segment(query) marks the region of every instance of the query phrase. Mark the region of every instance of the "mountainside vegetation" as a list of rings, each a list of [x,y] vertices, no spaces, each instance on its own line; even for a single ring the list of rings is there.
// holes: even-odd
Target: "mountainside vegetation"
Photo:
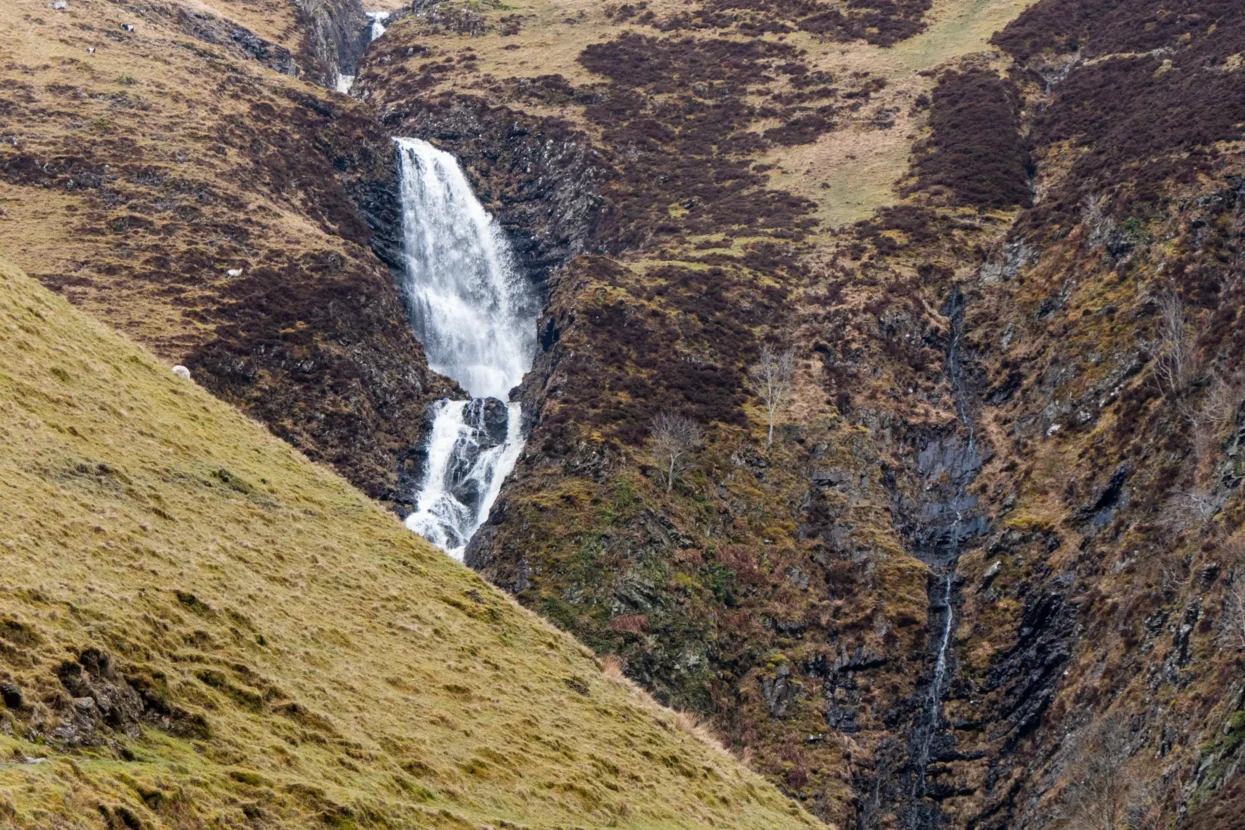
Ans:
[[[757,766],[824,818],[862,826],[1085,826],[1085,770],[1108,720],[1122,783],[1111,790],[1114,814],[1155,828],[1196,813],[1235,769],[1234,713],[1242,706],[1236,631],[1235,436],[1240,415],[1234,337],[1239,264],[1240,18],[1225,5],[1175,2],[848,4],[796,3],[446,3],[401,21],[365,58],[358,91],[394,130],[422,135],[460,155],[492,209],[566,262],[550,274],[541,352],[522,398],[538,415],[525,455],[467,561],[598,651],[620,654],[628,672],[662,698],[709,714],[730,745],[754,751]],[[745,380],[765,347],[796,350],[795,396],[768,450],[766,411]],[[672,488],[652,424],[666,410],[699,423],[706,437]],[[933,679],[949,614],[948,680]]]
[[[796,828],[817,824],[701,733],[693,720],[661,708],[623,680],[604,675],[590,653],[418,538],[361,493],[140,350],[80,314],[9,265],[0,265],[0,493],[0,548],[5,564],[0,596],[0,754],[0,816],[5,827],[563,827],[567,826]]]
[[[68,0],[12,0],[0,8],[0,32],[11,33],[0,75],[0,250],[67,302],[189,370],[198,384],[397,513],[408,512],[421,471],[429,402],[461,391],[428,369],[393,278],[404,266],[392,138],[419,137],[456,156],[544,301],[535,366],[517,392],[529,432],[525,450],[465,560],[534,615],[436,555],[345,485],[155,364],[115,339],[9,271],[7,341],[33,352],[0,352],[6,503],[1,679],[22,693],[3,724],[15,761],[0,771],[0,792],[26,826],[87,812],[105,822],[370,825],[803,826],[805,810],[832,826],[870,828],[1221,828],[1245,815],[1245,530],[1245,370],[1240,312],[1245,284],[1245,19],[1236,0],[384,0],[394,15],[380,40],[363,43],[359,0]],[[792,801],[696,740],[694,718],[653,708],[627,682],[690,714]],[[330,90],[338,74],[358,75],[348,96]]]

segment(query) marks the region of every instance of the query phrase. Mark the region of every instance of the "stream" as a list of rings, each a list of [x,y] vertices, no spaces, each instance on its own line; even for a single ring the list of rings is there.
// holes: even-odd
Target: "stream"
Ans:
[[[943,731],[943,702],[951,677],[951,657],[956,619],[955,585],[958,560],[969,544],[986,530],[986,518],[976,513],[977,498],[968,491],[985,461],[977,446],[969,391],[966,384],[963,352],[966,299],[957,285],[948,300],[946,314],[952,326],[945,364],[960,430],[926,447],[918,461],[918,470],[928,482],[948,477],[953,489],[948,500],[927,506],[923,516],[931,533],[918,556],[930,566],[930,642],[936,644],[929,686],[910,737],[910,768],[914,771],[909,816],[910,830],[933,830],[941,825],[940,807],[930,797],[928,775],[936,741]]]

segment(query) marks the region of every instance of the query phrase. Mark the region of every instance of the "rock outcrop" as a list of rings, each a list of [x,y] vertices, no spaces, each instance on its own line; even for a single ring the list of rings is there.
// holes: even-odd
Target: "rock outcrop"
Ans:
[[[307,74],[313,81],[332,88],[338,75],[355,75],[360,58],[369,42],[370,23],[359,0],[293,0],[299,15],[299,23],[305,37],[304,52],[313,59],[306,62],[314,69]]]

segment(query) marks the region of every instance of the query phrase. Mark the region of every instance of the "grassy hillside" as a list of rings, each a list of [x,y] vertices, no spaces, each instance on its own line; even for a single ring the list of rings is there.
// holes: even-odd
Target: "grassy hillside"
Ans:
[[[6,827],[544,827],[567,826],[787,828],[815,825],[766,783],[696,736],[689,724],[603,674],[588,652],[419,540],[345,483],[5,264],[0,266],[0,688],[0,815]]]
[[[430,373],[405,317],[390,271],[372,254],[369,231],[353,200],[386,191],[394,175],[391,143],[365,110],[346,97],[283,73],[312,73],[294,3],[283,0],[132,0],[77,0],[59,12],[42,0],[13,0],[0,5],[5,58],[0,63],[0,248],[19,267],[87,312],[169,360],[190,366],[203,385],[240,407],[315,459],[327,461],[372,496],[395,499],[400,456],[421,443],[425,404],[441,394],[444,381]]]

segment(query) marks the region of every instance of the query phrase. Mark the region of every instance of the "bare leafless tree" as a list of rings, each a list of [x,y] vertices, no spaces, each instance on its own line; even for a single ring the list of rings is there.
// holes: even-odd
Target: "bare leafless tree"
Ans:
[[[1167,504],[1161,515],[1161,520],[1173,533],[1178,534],[1193,530],[1198,531],[1204,530],[1220,508],[1219,502],[1213,493],[1203,488],[1194,488],[1187,490],[1174,490],[1170,493]]]
[[[1155,379],[1161,392],[1170,398],[1179,399],[1196,378],[1199,368],[1199,363],[1192,333],[1188,325],[1182,299],[1174,289],[1168,289],[1159,300],[1159,313],[1158,328],[1159,344],[1153,368]]]
[[[1096,195],[1090,195],[1082,201],[1082,226],[1089,250],[1098,250],[1104,246],[1115,230],[1115,222],[1107,212],[1107,198]]]
[[[1218,544],[1218,553],[1228,569],[1229,580],[1224,593],[1222,623],[1223,629],[1222,634],[1229,647],[1239,650],[1245,650],[1245,537],[1238,535],[1228,535]]]
[[[766,406],[768,423],[767,447],[772,446],[775,423],[778,413],[790,398],[795,372],[795,359],[794,352],[790,350],[780,352],[767,345],[762,347],[760,360],[749,369],[749,379],[754,392]]]
[[[1227,640],[1230,646],[1238,650],[1245,650],[1245,568],[1235,574],[1232,582],[1226,589],[1224,603],[1224,619],[1223,623]]]
[[[1107,715],[1089,728],[1082,738],[1070,771],[1075,778],[1065,793],[1065,826],[1088,830],[1120,830],[1132,823],[1133,816],[1142,810],[1146,801],[1143,783],[1127,766],[1130,757],[1128,721],[1120,715]]]
[[[684,466],[689,455],[703,439],[703,432],[700,426],[686,417],[668,412],[662,412],[653,420],[650,434],[654,454],[663,467],[667,485],[667,492],[671,491],[677,474]]]
[[[1240,373],[1224,376],[1218,373],[1210,373],[1206,380],[1206,388],[1201,405],[1195,409],[1190,407],[1187,415],[1191,428],[1191,439],[1198,480],[1204,480],[1213,475],[1215,464],[1220,460],[1222,447],[1236,426],[1238,414],[1245,399],[1245,378]]]

